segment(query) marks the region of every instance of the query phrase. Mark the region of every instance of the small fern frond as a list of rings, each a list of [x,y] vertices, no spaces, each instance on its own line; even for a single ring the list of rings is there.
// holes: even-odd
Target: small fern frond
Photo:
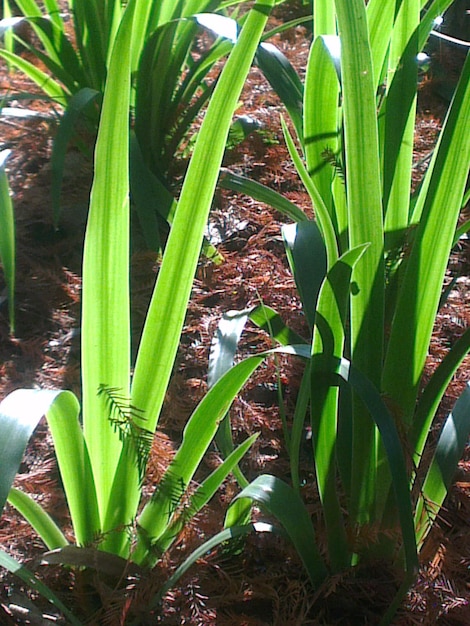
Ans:
[[[325,162],[329,163],[333,168],[336,174],[341,180],[345,184],[345,173],[343,165],[337,153],[335,153],[331,148],[327,147],[321,154],[321,155]]]
[[[142,484],[145,475],[147,463],[151,448],[153,439],[153,433],[137,424],[136,420],[146,421],[142,410],[132,405],[129,398],[124,395],[119,388],[111,387],[101,384],[98,389],[98,395],[104,397],[109,413],[109,420],[119,435],[120,440],[127,445],[131,445],[136,455],[140,483]]]

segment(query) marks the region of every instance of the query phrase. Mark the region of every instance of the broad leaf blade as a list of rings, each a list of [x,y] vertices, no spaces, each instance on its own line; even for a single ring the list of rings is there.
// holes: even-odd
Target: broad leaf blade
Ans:
[[[123,396],[129,396],[130,349],[129,276],[129,193],[128,173],[130,80],[130,44],[133,3],[129,3],[115,43],[106,85],[95,153],[95,174],[91,192],[89,214],[85,239],[83,269],[82,338],[83,422],[95,480],[101,519],[104,520],[114,476],[122,446],[118,429],[114,428],[104,399],[98,395],[99,386],[118,389]],[[127,479],[132,483],[132,475]]]
[[[20,389],[9,394],[0,404],[0,456],[2,464],[2,472],[0,472],[0,510],[2,510],[13,482],[23,458],[24,452],[31,436],[37,425],[59,393],[55,391],[45,391]]]

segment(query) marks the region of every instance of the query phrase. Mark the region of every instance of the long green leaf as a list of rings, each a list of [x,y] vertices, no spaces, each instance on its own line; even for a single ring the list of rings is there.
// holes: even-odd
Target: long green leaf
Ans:
[[[0,48],[0,57],[2,57],[11,65],[17,68],[21,71],[40,87],[41,90],[55,102],[65,107],[69,95],[59,83],[33,64],[16,54]]]
[[[418,569],[418,564],[415,533],[404,453],[395,423],[380,394],[373,383],[357,368],[348,359],[333,359],[324,365],[326,372],[334,373],[350,385],[367,408],[369,418],[373,420],[379,430],[382,443],[386,451],[402,533],[406,565],[406,569],[410,576],[414,575]],[[321,354],[317,356],[320,362],[325,361]]]
[[[384,306],[384,288],[383,231],[380,171],[374,78],[365,5],[363,0],[336,0],[338,27],[341,34],[341,63],[343,99],[349,238],[351,247],[370,244],[362,262],[356,266],[353,277],[356,287],[351,298],[351,354],[355,365],[379,387],[382,362]],[[376,431],[362,407],[357,403],[354,414],[353,473],[351,487],[351,515],[359,522],[367,521],[373,508],[376,491],[375,468],[375,447]]]
[[[74,530],[77,545],[88,545],[96,539],[102,528],[100,521],[96,487],[88,450],[79,419],[79,403],[75,395],[67,391],[62,391],[56,396],[48,409],[46,415],[53,439],[58,463]]]
[[[307,68],[304,99],[304,148],[308,173],[315,183],[333,221],[337,237],[346,229],[347,225],[343,220],[338,220],[338,215],[333,216],[333,193],[332,188],[335,171],[330,161],[340,161],[339,148],[338,105],[340,89],[338,77],[332,56],[331,48],[335,45],[339,52],[339,38],[331,36],[317,38],[311,48]]]
[[[350,564],[350,557],[342,513],[338,497],[336,464],[337,454],[337,436],[339,413],[338,407],[339,391],[335,386],[326,387],[321,364],[324,359],[333,357],[340,358],[344,349],[351,278],[354,268],[366,250],[367,245],[362,245],[347,252],[333,265],[321,287],[315,319],[315,327],[312,345],[310,404],[312,435],[317,481],[323,508],[328,537],[329,553],[332,568],[337,572]]]
[[[150,431],[155,428],[160,412],[177,349],[203,236],[230,125],[231,118],[268,15],[273,4],[272,0],[260,0],[252,9],[219,80],[197,140],[196,146],[182,190],[174,222],[170,234],[143,333],[136,364],[132,392],[132,402],[145,411]]]
[[[329,267],[338,259],[338,248],[334,226],[331,217],[320,193],[315,183],[311,178],[301,158],[297,152],[294,142],[283,119],[281,118],[282,127],[289,153],[296,167],[298,173],[308,192],[315,210],[315,216],[323,235],[327,252],[328,262]]]
[[[391,240],[392,247],[402,244],[398,236],[408,227],[413,151],[414,129],[416,109],[417,91],[416,87],[418,78],[417,69],[419,10],[419,0],[403,2],[397,16],[391,42],[388,77],[393,76],[385,101],[384,131],[383,182],[384,188],[383,197],[385,221],[385,230]]]
[[[158,541],[165,530],[169,520],[187,489],[192,478],[203,456],[214,437],[220,422],[227,412],[235,396],[251,374],[264,358],[264,354],[244,360],[229,371],[217,381],[200,403],[191,417],[183,432],[183,441],[174,459],[170,465],[162,481],[151,500],[145,507],[138,519],[139,543],[132,559],[140,564],[154,562],[159,555]]]
[[[97,395],[101,386],[117,390],[125,397],[129,395],[130,348],[129,277],[129,189],[128,176],[130,77],[130,42],[134,2],[129,2],[117,36],[105,91],[95,154],[95,173],[91,194],[84,249],[83,272],[82,335],[83,424],[94,475],[101,519],[104,523],[115,473],[122,447],[119,429],[113,427],[104,397]],[[121,503],[126,501],[124,480]]]
[[[401,287],[384,367],[383,380],[384,389],[392,398],[405,422],[409,423],[413,410],[441,293],[441,289],[468,175],[470,160],[470,138],[467,132],[470,122],[470,56],[467,57],[458,86],[418,199],[415,211],[419,223],[414,236],[414,242]]]
[[[7,159],[10,154],[10,150],[3,150],[0,154],[0,260],[2,264],[5,282],[7,286],[8,296],[8,304],[10,327],[10,332],[13,334],[15,330],[15,288],[16,266],[16,249],[15,234],[14,211],[7,175],[5,169],[5,164]]]

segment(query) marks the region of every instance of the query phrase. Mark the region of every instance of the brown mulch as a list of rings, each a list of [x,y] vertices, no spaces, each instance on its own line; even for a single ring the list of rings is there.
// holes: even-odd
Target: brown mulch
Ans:
[[[14,150],[8,168],[15,201],[18,252],[17,301],[17,333],[10,336],[5,306],[0,311],[0,399],[18,387],[68,388],[80,395],[80,262],[92,168],[89,160],[76,150],[70,151],[63,192],[63,214],[59,233],[52,228],[49,161],[54,124],[33,120],[1,121],[4,140]],[[377,624],[377,615],[388,606],[396,590],[396,573],[384,566],[333,577],[317,592],[312,591],[293,548],[277,536],[250,537],[240,554],[210,553],[186,577],[180,586],[166,595],[160,614],[141,617],[141,624],[204,624],[256,626],[268,625]],[[226,262],[216,267],[202,260],[196,277],[175,373],[154,445],[146,490],[161,476],[177,445],[187,418],[205,392],[208,357],[211,339],[221,314],[228,309],[242,309],[261,301],[277,310],[299,334],[308,334],[280,236],[281,215],[250,199],[222,190],[217,196],[211,220],[223,229],[229,217],[238,227],[219,246]],[[94,617],[89,623],[117,624],[148,601],[183,555],[222,528],[224,512],[238,487],[230,480],[221,492],[184,532],[166,559],[146,581],[127,580],[127,590],[110,588],[105,581],[50,566],[46,570],[36,562],[45,547],[28,526],[8,505],[0,521],[0,545],[33,569],[37,569],[46,582],[59,591],[68,606]],[[470,623],[470,457],[467,453],[438,523],[424,549],[419,577],[394,623],[401,626],[419,624],[458,626]],[[284,447],[276,393],[270,391],[279,370],[288,413],[293,408],[301,374],[301,364],[283,359],[266,361],[235,402],[231,414],[235,439],[260,431],[259,439],[243,464],[248,479],[266,471],[289,480],[289,463]],[[269,141],[255,133],[226,157],[226,165],[273,187],[310,212],[309,202],[288,156],[279,128],[280,105],[257,70],[253,70],[244,94],[242,112],[260,120],[269,132]],[[470,246],[465,239],[450,261],[447,283],[456,272],[460,275],[437,319],[427,367],[428,376],[452,344],[470,324],[469,285]],[[67,529],[68,522],[46,425],[42,421],[21,467],[17,485],[37,497]],[[9,575],[0,577],[0,624],[46,623],[43,613],[60,623],[60,617]],[[421,99],[415,158],[424,169],[447,106],[432,90],[432,80]],[[142,322],[157,270],[154,256],[144,251],[132,256],[133,324],[136,334]],[[301,26],[276,42],[298,67],[305,67],[308,50],[307,32]],[[249,325],[241,342],[241,355],[270,347],[268,336]],[[467,357],[450,386],[442,409],[449,410],[469,377],[470,363]],[[3,68],[0,74],[1,90],[30,88],[19,75],[9,76]],[[313,469],[307,444],[303,468],[307,484],[313,482]],[[305,492],[312,515],[318,515],[318,503]],[[218,462],[215,451],[205,459],[206,471]],[[28,106],[44,107],[32,101]]]

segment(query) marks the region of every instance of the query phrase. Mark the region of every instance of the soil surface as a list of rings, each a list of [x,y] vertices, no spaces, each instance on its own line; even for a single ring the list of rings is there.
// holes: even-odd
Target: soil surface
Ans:
[[[39,118],[22,119],[0,118],[3,148],[12,148],[8,171],[15,204],[17,248],[17,320],[15,336],[10,335],[5,302],[0,309],[0,400],[17,387],[67,388],[80,395],[80,330],[81,256],[92,171],[91,158],[73,147],[69,151],[62,195],[62,215],[59,231],[53,228],[50,191],[50,156],[56,121]],[[313,593],[295,551],[280,536],[252,536],[238,556],[215,552],[207,555],[166,597],[159,613],[140,615],[140,624],[208,624],[248,626],[330,624],[375,624],[396,593],[396,574],[383,565],[330,579],[321,590]],[[263,302],[276,310],[301,336],[308,334],[280,234],[283,216],[245,196],[218,190],[211,218],[211,232],[219,235],[218,247],[226,260],[220,267],[201,260],[191,299],[177,363],[149,466],[148,488],[158,480],[177,447],[188,416],[207,389],[207,365],[211,339],[222,312]],[[230,481],[193,524],[189,524],[165,561],[144,580],[130,578],[114,589],[98,574],[89,576],[39,564],[45,545],[9,505],[0,520],[0,545],[42,577],[76,613],[91,624],[120,624],[139,613],[184,555],[222,528],[224,513],[238,486]],[[462,625],[470,623],[470,453],[468,449],[439,520],[423,551],[420,574],[393,623],[401,625],[422,624]],[[282,358],[268,361],[250,381],[230,410],[236,440],[258,431],[260,436],[242,465],[249,479],[265,472],[289,480],[289,464],[283,441],[276,386],[280,378],[288,417],[292,414],[302,369],[301,363]],[[311,214],[311,206],[289,158],[280,129],[281,105],[258,70],[253,68],[237,114],[251,115],[262,124],[262,132],[255,132],[227,154],[224,166],[273,187]],[[451,258],[446,283],[455,282],[437,320],[426,372],[428,376],[470,323],[470,247],[467,239],[461,241]],[[70,533],[70,529],[46,424],[42,421],[27,452],[15,485],[36,497]],[[436,70],[423,78],[416,143],[416,181],[423,173],[447,108],[441,73]],[[0,624],[37,624],[64,623],[58,613],[3,570],[0,574]],[[132,254],[132,320],[137,339],[157,272],[155,256],[143,249]],[[310,33],[300,25],[274,41],[301,73],[306,66]],[[246,355],[272,346],[268,336],[253,326],[246,327],[239,354]],[[470,376],[470,362],[467,358],[452,382],[440,411],[442,415],[451,408]],[[307,438],[302,469],[306,486],[304,495],[313,516],[318,515],[318,502],[312,494],[313,470]],[[457,55],[442,46],[433,52],[434,68],[445,68],[446,80],[458,71]],[[18,74],[9,74],[3,65],[0,71],[0,92],[31,91],[32,87]],[[49,115],[51,109],[33,99],[16,103]],[[203,471],[213,468],[218,458],[215,450],[205,459]],[[179,161],[174,168],[175,190],[184,165]]]

